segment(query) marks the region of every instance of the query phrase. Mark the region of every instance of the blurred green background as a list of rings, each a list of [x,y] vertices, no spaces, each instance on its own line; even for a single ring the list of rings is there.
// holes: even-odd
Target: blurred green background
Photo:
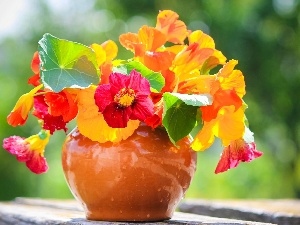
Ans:
[[[237,68],[243,71],[247,86],[247,93],[245,99],[249,106],[246,112],[259,149],[264,152],[263,156],[249,164],[244,162],[237,168],[215,176],[214,171],[222,149],[217,143],[214,148],[198,154],[198,167],[196,175],[185,197],[212,198],[300,198],[300,2],[296,0],[190,0],[186,1],[174,0],[63,0],[12,0],[0,2],[0,120],[0,139],[15,134],[26,137],[39,131],[36,122],[30,118],[25,126],[13,128],[7,125],[6,118],[19,96],[32,88],[26,82],[27,78],[32,75],[30,65],[33,52],[37,50],[37,43],[44,33],[48,32],[58,37],[87,44],[100,43],[108,39],[118,41],[119,34],[130,31],[135,32],[144,23],[155,27],[157,11],[164,9],[171,9],[177,12],[191,30],[200,29],[214,37],[217,49],[221,50],[228,59],[239,59]],[[72,197],[66,184],[62,171],[60,160],[61,145],[65,136],[64,132],[59,132],[52,137],[45,154],[50,167],[49,173],[34,176],[23,164],[17,162],[15,158],[1,148],[0,155],[0,200],[9,200],[19,196],[27,197],[68,198]],[[124,49],[119,45],[119,57],[127,56]]]

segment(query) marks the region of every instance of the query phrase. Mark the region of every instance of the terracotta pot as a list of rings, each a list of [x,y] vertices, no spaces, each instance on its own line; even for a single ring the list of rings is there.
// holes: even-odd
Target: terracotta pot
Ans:
[[[94,142],[80,134],[77,129],[73,130],[68,136],[63,147],[62,156],[62,164],[66,179],[75,198],[82,203],[87,219],[94,220],[121,221],[156,221],[168,219],[172,217],[173,212],[189,186],[195,171],[196,165],[196,153],[189,148],[189,140],[186,138],[179,142],[180,149],[173,146],[164,130],[160,129],[153,130],[145,125],[141,125],[131,137],[124,141],[117,143],[113,143],[109,142],[102,144]]]

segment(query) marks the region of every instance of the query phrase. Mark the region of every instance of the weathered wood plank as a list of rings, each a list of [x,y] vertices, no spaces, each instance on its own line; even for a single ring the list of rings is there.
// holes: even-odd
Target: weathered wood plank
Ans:
[[[83,212],[79,204],[73,200],[50,200],[34,199],[18,198],[14,201],[10,202],[0,202],[0,225],[34,225],[47,224],[80,225],[92,225],[96,224],[107,225],[120,225],[131,224],[135,225],[144,224],[142,225],[151,224],[159,224],[163,225],[176,224],[192,224],[207,225],[205,224],[214,225],[226,225],[230,224],[237,225],[265,225],[268,223],[251,222],[231,219],[219,218],[176,212],[173,218],[170,220],[154,223],[135,223],[117,222],[95,221],[90,221],[86,220]]]
[[[204,200],[186,199],[180,204],[179,209],[180,211],[184,212],[217,217],[232,218],[243,220],[255,221],[262,222],[273,223],[283,225],[300,225],[300,200],[285,199],[271,200],[262,199],[260,200]]]

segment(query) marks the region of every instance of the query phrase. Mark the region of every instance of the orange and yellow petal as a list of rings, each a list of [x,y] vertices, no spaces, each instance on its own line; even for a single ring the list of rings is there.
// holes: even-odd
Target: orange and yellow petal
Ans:
[[[29,92],[25,94],[22,95],[18,100],[16,104],[11,112],[8,116],[7,118],[8,124],[10,124],[12,126],[23,125],[26,121],[29,113],[33,106],[34,99],[34,95],[35,95],[37,91],[41,89],[43,85],[41,84],[33,89]]]
[[[211,88],[212,84],[216,79],[216,77],[212,75],[200,75],[199,73],[195,73],[195,76],[190,75],[191,78],[187,79],[179,84],[178,92],[183,93],[188,93],[201,94],[210,93]]]
[[[196,43],[198,44],[200,49],[205,48],[209,48],[213,50],[213,54],[206,60],[203,66],[203,68],[201,68],[202,73],[204,73],[204,74],[211,69],[220,64],[225,64],[226,60],[226,58],[222,53],[221,51],[215,49],[215,43],[213,39],[213,38],[206,34],[202,31],[200,30],[198,30],[191,33],[188,38],[189,38],[189,44]]]
[[[112,40],[108,40],[101,44],[102,47],[106,54],[106,61],[111,61],[117,56],[118,52],[118,48],[117,44],[113,41]]]
[[[203,151],[210,147],[213,143],[215,139],[213,131],[213,127],[214,127],[217,121],[213,120],[215,121],[208,122],[204,122],[202,129],[200,131],[195,137],[191,145],[191,148],[196,151]]]
[[[175,56],[176,55],[170,52],[145,52],[145,55],[139,60],[144,63],[145,66],[154,71],[158,71],[167,70],[172,64],[172,62]]]
[[[96,58],[98,67],[100,67],[106,60],[106,53],[102,46],[98,44],[92,44],[91,47],[94,51],[96,55]]]
[[[137,34],[133,33],[124,33],[126,34],[121,34],[119,37],[120,44],[128,50],[132,51],[135,55],[136,56],[141,56],[143,55],[145,51],[145,47],[143,43],[141,43]]]
[[[188,74],[192,71],[196,69],[200,69],[204,62],[213,54],[214,50],[209,48],[205,48],[201,49],[199,48],[198,43],[194,43],[187,47],[177,54],[173,62],[172,69],[179,77],[183,74]]]
[[[240,108],[236,110],[234,106],[224,106],[223,108],[219,110],[218,116],[216,120],[217,120],[217,122],[213,128],[212,130],[215,136],[220,138],[222,141],[223,146],[228,146],[232,140],[234,140],[241,139],[243,136],[245,131],[245,127],[244,118],[245,118],[244,111],[243,107],[240,107]]]
[[[188,36],[188,32],[187,28],[184,22],[180,20],[178,20],[179,16],[178,14],[173,11],[169,10],[162,10],[164,11],[160,11],[157,17],[156,29],[160,30],[160,31],[166,35],[167,39],[167,41],[171,42],[175,44],[183,44],[184,39]]]
[[[199,30],[195,30],[197,31],[193,31],[188,37],[189,41],[190,44],[194,43],[198,43],[199,44],[199,48],[210,48],[214,49],[215,47],[215,43],[213,39],[213,38],[203,32],[204,31]]]
[[[164,34],[155,28],[144,25],[139,30],[138,35],[138,39],[141,44],[142,42],[145,47],[145,50],[148,51],[154,52],[156,50],[160,47],[164,45],[167,39],[166,38],[165,34]]]
[[[230,90],[234,89],[240,98],[242,98],[245,94],[246,93],[245,88],[245,84],[244,77],[241,71],[237,70],[234,70],[234,67],[237,65],[238,61],[236,60],[231,60],[227,63],[226,63],[217,75],[220,82],[220,85],[223,90]]]
[[[231,141],[242,138],[244,134],[245,130],[244,117],[244,111],[242,106],[237,110],[235,110],[234,106],[225,106],[219,110],[217,118],[213,119],[209,122],[205,122],[201,130],[195,137],[193,142],[191,148],[197,151],[201,151],[206,149],[212,145],[215,136],[221,139],[223,146],[228,146]]]
[[[200,107],[202,114],[202,118],[203,120],[208,122],[213,119],[217,117],[219,113],[221,108],[225,106],[233,106],[236,111],[239,108],[243,105],[243,103],[242,99],[238,96],[234,90],[224,90],[220,89],[214,93],[213,98],[213,102],[211,105],[205,106]]]

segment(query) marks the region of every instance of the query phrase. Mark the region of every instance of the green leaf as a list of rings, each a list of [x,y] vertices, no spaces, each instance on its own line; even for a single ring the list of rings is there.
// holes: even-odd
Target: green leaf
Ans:
[[[209,94],[191,94],[193,95],[188,94],[172,93],[168,93],[178,98],[188,105],[197,106],[204,106],[211,105],[213,101],[213,97]]]
[[[188,105],[180,99],[173,95],[169,93],[165,93],[163,96],[164,104],[165,104],[163,118],[163,124],[167,131],[171,141],[175,144],[179,140],[189,134],[195,126],[196,122],[197,115],[197,111],[199,107],[190,105]]]
[[[75,88],[76,87],[82,88],[87,87],[91,84],[99,84],[99,71],[96,60],[96,56],[93,50],[87,46],[74,42],[57,38],[49,34],[45,34],[39,42],[39,46],[38,49],[41,61],[41,70],[40,75],[45,87],[49,88],[55,92],[58,92],[67,87]]]
[[[140,62],[135,61],[131,61],[129,62],[124,64],[117,67],[112,70],[115,72],[120,72],[118,73],[128,74],[134,69],[140,73],[144,77],[149,81],[151,88],[159,92],[163,88],[165,84],[165,80],[161,73],[155,72],[149,69],[144,65]]]

